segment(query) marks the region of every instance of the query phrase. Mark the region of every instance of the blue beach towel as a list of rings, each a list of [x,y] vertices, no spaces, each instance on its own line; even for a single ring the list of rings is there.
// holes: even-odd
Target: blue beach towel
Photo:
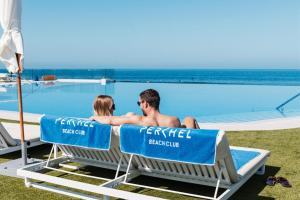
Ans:
[[[109,150],[110,146],[111,136],[111,126],[106,124],[101,124],[97,122],[86,119],[67,117],[43,116],[40,121],[41,135],[41,141],[58,144],[68,145],[89,148],[105,150]]]
[[[260,153],[256,151],[250,150],[246,150],[230,149],[234,164],[235,167],[237,171],[253,159],[260,155]]]
[[[188,129],[182,128],[153,127],[146,127],[131,125],[123,125],[120,129],[120,148],[123,153],[126,153],[144,156],[144,157],[175,161],[190,163],[194,164],[213,165],[215,164],[216,156],[216,142],[219,131],[217,130]]]

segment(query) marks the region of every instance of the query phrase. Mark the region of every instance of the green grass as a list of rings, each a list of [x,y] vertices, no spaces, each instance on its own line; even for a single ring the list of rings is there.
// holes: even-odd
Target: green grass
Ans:
[[[256,131],[228,132],[227,135],[231,145],[266,149],[271,151],[271,155],[266,164],[266,174],[261,176],[255,175],[230,199],[244,199],[249,200],[258,199],[269,200],[274,199],[295,200],[300,199],[300,129],[288,129],[290,130],[268,131]],[[22,200],[47,199],[73,199],[68,197],[32,188],[25,188],[23,180],[2,176],[0,176],[0,191],[1,199],[18,199]],[[168,188],[183,188],[183,191],[206,192],[211,189],[207,187],[202,187],[197,185],[187,184],[146,177],[142,177],[135,181],[139,182],[152,184],[154,186]],[[120,186],[121,189],[157,196],[164,198],[177,199],[194,199],[178,195],[168,193],[126,186]],[[265,185],[266,177],[271,176],[283,176],[289,180],[293,187],[291,188],[285,188],[278,184],[272,187]],[[28,151],[32,156],[45,159],[50,150],[50,145],[44,145],[34,148]],[[81,170],[81,173],[108,176],[114,173],[107,170],[99,170],[99,168],[88,167]],[[4,162],[11,159],[20,157],[20,152],[2,156],[1,155],[0,162]],[[94,182],[92,179],[80,178],[68,175],[60,174],[54,171],[54,174],[76,180],[80,180],[88,182]]]

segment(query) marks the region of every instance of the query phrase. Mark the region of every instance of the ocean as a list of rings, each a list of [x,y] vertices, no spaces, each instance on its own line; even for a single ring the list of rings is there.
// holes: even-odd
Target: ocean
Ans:
[[[97,79],[106,78],[111,79],[117,82],[142,82],[165,83],[188,83],[211,84],[224,84],[247,85],[272,85],[295,86],[300,86],[300,70],[294,69],[26,69],[23,73],[23,79],[40,80],[43,75],[56,75],[57,78],[66,79],[72,78],[77,79]],[[0,69],[0,73],[5,73],[6,69]]]

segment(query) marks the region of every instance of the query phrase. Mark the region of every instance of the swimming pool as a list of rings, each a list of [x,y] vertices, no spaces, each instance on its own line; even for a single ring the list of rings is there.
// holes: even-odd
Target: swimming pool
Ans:
[[[230,85],[208,84],[189,84],[167,83],[124,83],[117,82],[105,85],[101,85],[97,83],[81,83],[27,84],[23,85],[23,100],[24,112],[64,116],[87,117],[92,116],[92,104],[95,96],[101,94],[105,94],[113,96],[116,106],[116,115],[122,115],[129,111],[141,114],[137,102],[139,93],[144,90],[150,88],[158,90],[161,96],[161,112],[164,113],[177,116],[182,119],[186,116],[194,116],[200,121],[207,122],[251,121],[254,120],[300,115],[300,97],[295,99],[286,105],[282,114],[275,108],[300,92],[299,86],[275,86],[253,85]],[[18,111],[17,96],[17,89],[15,85],[0,85],[0,110],[5,110]]]

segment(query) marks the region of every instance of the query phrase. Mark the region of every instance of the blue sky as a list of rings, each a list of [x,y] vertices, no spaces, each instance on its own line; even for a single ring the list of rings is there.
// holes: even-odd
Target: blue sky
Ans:
[[[199,67],[204,68],[217,67],[240,68],[300,68],[300,0],[253,0],[249,1],[233,0],[146,0],[33,0],[23,0],[23,33],[25,44],[25,65],[30,68],[43,67],[127,67],[163,67],[170,68]]]

